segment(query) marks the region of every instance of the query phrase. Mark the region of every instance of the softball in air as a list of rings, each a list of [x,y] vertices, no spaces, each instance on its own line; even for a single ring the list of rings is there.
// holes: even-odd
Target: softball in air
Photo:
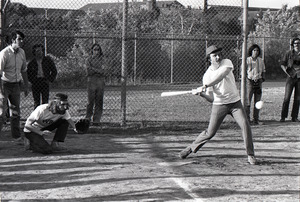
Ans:
[[[255,106],[257,109],[261,109],[263,106],[264,102],[263,101],[260,101],[256,102]]]

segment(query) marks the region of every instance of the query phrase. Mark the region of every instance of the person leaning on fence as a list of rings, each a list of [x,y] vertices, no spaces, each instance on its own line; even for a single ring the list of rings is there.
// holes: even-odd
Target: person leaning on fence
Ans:
[[[25,35],[19,31],[13,31],[11,34],[11,45],[9,45],[0,52],[0,77],[1,75],[0,84],[0,134],[1,132],[6,115],[6,108],[8,100],[9,111],[10,115],[11,133],[16,142],[23,145],[23,138],[21,134],[20,123],[20,107],[21,87],[22,84],[25,96],[29,95],[28,94],[28,83],[26,62],[26,58],[24,50],[22,48]]]
[[[24,127],[25,141],[26,142],[25,147],[26,150],[31,150],[38,153],[49,154],[55,151],[62,151],[66,149],[63,144],[67,135],[69,125],[77,132],[75,128],[75,124],[72,119],[68,111],[69,107],[68,96],[65,94],[59,93],[47,104],[42,104],[37,107],[30,115],[27,119]],[[52,134],[52,130],[55,134],[50,145],[44,137],[45,136],[49,136]]]
[[[300,96],[300,51],[299,53],[300,45],[300,39],[295,37],[292,41],[291,45],[293,49],[286,52],[281,62],[281,67],[286,74],[288,75],[286,80],[285,91],[284,99],[282,107],[281,116],[280,122],[285,122],[285,120],[288,116],[289,107],[290,99],[293,91],[294,89],[294,98],[292,110],[291,115],[291,121],[294,122],[299,122],[298,117],[299,110]]]
[[[86,119],[87,119],[93,122],[93,124],[99,124],[102,116],[103,110],[104,89],[105,85],[105,77],[107,73],[107,70],[105,70],[104,65],[104,59],[102,50],[100,45],[96,43],[92,45],[91,50],[91,55],[87,58],[86,63],[87,86],[88,96],[88,102],[86,110]]]
[[[255,103],[261,100],[262,94],[262,84],[265,80],[265,71],[266,73],[264,61],[259,56],[261,55],[261,51],[260,47],[256,44],[254,44],[248,49],[247,66],[247,98],[246,109],[247,117],[250,123],[250,113],[251,103],[252,97],[254,97],[253,104],[254,104],[253,111],[253,124],[259,124],[259,111],[260,110],[255,107]]]
[[[256,164],[257,162],[254,153],[254,149],[252,137],[252,131],[239,95],[239,92],[236,86],[235,79],[233,73],[234,68],[230,59],[222,59],[221,52],[223,49],[213,45],[206,49],[206,56],[210,64],[210,65],[203,77],[203,86],[198,88],[196,95],[199,95],[203,97],[208,101],[213,103],[211,113],[209,124],[207,130],[204,130],[195,140],[195,141],[179,153],[180,158],[185,159],[191,152],[195,153],[207,142],[214,137],[216,133],[223,121],[226,115],[230,114],[235,120],[241,128],[247,155],[249,164]]]
[[[35,108],[41,104],[43,104],[48,103],[49,97],[49,83],[54,81],[57,75],[57,70],[55,64],[52,59],[48,56],[44,56],[44,48],[42,44],[35,44],[32,48],[32,52],[34,56],[34,60],[33,58],[29,63],[27,67],[28,79],[31,82],[32,86],[32,91],[34,102],[34,108]],[[41,100],[42,97],[42,102]]]

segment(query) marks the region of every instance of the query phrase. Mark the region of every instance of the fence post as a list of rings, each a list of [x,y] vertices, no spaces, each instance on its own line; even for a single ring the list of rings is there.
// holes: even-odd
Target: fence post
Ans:
[[[136,85],[137,70],[137,35],[135,32],[134,47],[134,76],[133,81],[134,79],[134,85]]]
[[[169,82],[173,83],[173,75],[174,71],[173,73],[174,69],[174,54],[173,56],[174,52],[174,33],[172,29],[171,45],[171,76],[170,74],[171,79],[170,77],[171,81]]]
[[[126,125],[126,91],[127,71],[127,28],[128,18],[127,20],[128,14],[128,0],[123,0],[123,18],[122,37],[122,60],[121,79],[121,102],[122,120],[121,125],[124,126]]]
[[[93,37],[92,40],[94,45],[96,43],[96,39],[95,38],[96,34],[97,33],[93,32]]]
[[[263,41],[262,50],[263,48],[262,54],[262,58],[264,62],[265,60],[265,37],[263,37]]]
[[[242,58],[242,64],[241,89],[241,100],[243,105],[245,106],[246,98],[246,68],[247,50],[247,34],[248,36],[247,29],[247,25],[248,7],[248,0],[243,0],[243,41]]]
[[[47,32],[48,18],[48,11],[49,10],[45,9],[45,14],[46,24],[44,32],[44,54],[45,56],[49,53],[48,52],[47,49],[48,51],[47,42]]]
[[[237,36],[236,51],[236,69],[238,70],[237,73],[237,78],[240,78],[241,74],[241,68],[239,64],[240,64],[240,59],[241,57],[239,49],[240,43],[239,44],[240,38],[240,36]]]
[[[208,36],[206,34],[205,39],[205,51],[208,47]]]

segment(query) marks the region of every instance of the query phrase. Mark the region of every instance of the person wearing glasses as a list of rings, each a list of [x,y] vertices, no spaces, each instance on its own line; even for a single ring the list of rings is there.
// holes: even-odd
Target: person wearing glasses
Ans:
[[[104,58],[102,50],[100,45],[96,43],[92,45],[91,50],[91,56],[88,57],[86,61],[87,88],[88,96],[88,102],[86,110],[86,116],[85,118],[92,122],[94,126],[95,125],[99,124],[102,116],[103,110],[104,89],[105,85],[105,76],[107,75],[107,71],[104,67]]]
[[[37,107],[30,115],[27,119],[24,127],[25,141],[25,150],[31,150],[34,152],[45,154],[50,154],[57,151],[63,151],[67,149],[63,145],[66,137],[69,125],[76,131],[75,124],[70,115],[68,111],[69,107],[68,96],[65,94],[57,93],[53,99],[47,104],[42,104]],[[50,145],[44,137],[44,136],[53,135],[54,132],[54,136]]]
[[[17,144],[24,144],[24,140],[21,135],[20,122],[20,107],[21,87],[22,83],[25,96],[29,95],[28,94],[28,83],[26,61],[25,51],[22,48],[25,35],[20,31],[13,31],[11,34],[11,44],[9,45],[0,52],[0,110],[0,134],[6,118],[7,105],[8,105],[11,127],[11,135],[15,140]]]
[[[27,67],[28,79],[31,82],[32,86],[32,91],[34,102],[34,108],[35,108],[41,104],[45,104],[48,103],[49,97],[49,83],[55,82],[54,81],[57,75],[57,70],[55,64],[51,58],[52,57],[46,56],[44,54],[44,46],[41,44],[35,44],[32,48],[32,52],[34,56],[34,57],[29,63]]]
[[[294,38],[291,43],[292,48],[293,49],[286,52],[281,62],[281,67],[288,76],[287,76],[285,88],[285,93],[282,107],[281,116],[280,122],[285,122],[285,120],[288,116],[289,106],[290,101],[293,90],[294,90],[294,98],[291,115],[291,121],[294,122],[299,122],[298,115],[299,111],[300,93],[300,51],[299,53],[300,45],[300,39],[298,38]]]

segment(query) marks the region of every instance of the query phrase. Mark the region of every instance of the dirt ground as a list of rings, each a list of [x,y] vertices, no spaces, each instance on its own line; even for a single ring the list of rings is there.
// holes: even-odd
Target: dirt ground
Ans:
[[[268,121],[263,125],[253,126],[254,143],[256,155],[259,161],[259,165],[248,165],[242,138],[239,130],[222,128],[214,138],[209,142],[196,154],[191,154],[188,158],[183,160],[178,157],[178,153],[193,140],[204,127],[197,124],[161,124],[141,128],[131,127],[124,128],[112,127],[104,127],[91,128],[89,134],[81,135],[70,132],[65,142],[68,151],[49,155],[45,155],[24,151],[23,147],[14,143],[8,132],[2,133],[0,137],[0,201],[90,201],[223,201],[299,201],[299,173],[300,147],[299,142],[300,124],[291,122],[281,123],[277,121]],[[49,142],[53,137],[48,137]]]

